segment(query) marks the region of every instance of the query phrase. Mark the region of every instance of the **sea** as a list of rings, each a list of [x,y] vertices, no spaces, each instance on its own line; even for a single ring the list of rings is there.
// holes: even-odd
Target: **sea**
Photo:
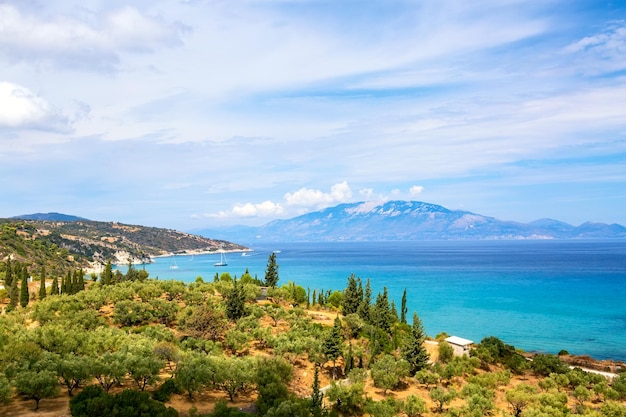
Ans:
[[[232,276],[240,276],[247,270],[254,276],[263,279],[269,255],[274,251],[279,267],[280,285],[292,281],[309,290],[343,290],[351,273],[360,278],[365,283],[369,279],[375,296],[385,288],[400,310],[402,293],[406,288],[409,323],[415,311],[422,321],[427,334],[433,337],[442,332],[478,342],[487,336],[494,336],[524,351],[554,353],[565,350],[572,354],[587,355],[597,359],[626,360],[626,241],[556,240],[522,240],[518,241],[471,241],[260,243],[250,246],[252,252],[227,254],[227,267],[215,267],[220,254],[212,254],[159,257],[152,263],[144,266],[152,278],[180,280],[191,283],[201,276],[205,281],[212,281],[216,273],[228,272]]]

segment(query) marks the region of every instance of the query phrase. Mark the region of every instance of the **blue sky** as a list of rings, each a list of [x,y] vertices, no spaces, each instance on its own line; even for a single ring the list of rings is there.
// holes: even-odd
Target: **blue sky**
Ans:
[[[56,211],[94,219],[184,229],[233,224],[262,224],[345,202],[399,199],[424,201],[508,220],[527,221],[548,217],[576,224],[588,221],[626,224],[626,3],[619,1],[430,0],[338,1],[288,0],[75,1],[0,1],[0,217],[37,212]]]

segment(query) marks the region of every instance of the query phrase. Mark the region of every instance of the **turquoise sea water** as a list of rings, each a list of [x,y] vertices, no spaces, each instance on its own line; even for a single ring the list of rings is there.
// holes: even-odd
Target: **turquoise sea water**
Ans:
[[[350,274],[370,279],[374,294],[386,287],[399,308],[402,291],[407,287],[409,316],[415,311],[420,316],[429,335],[434,336],[442,331],[479,342],[483,337],[493,335],[526,351],[541,351],[555,353],[564,348],[574,354],[587,354],[599,359],[613,359],[626,360],[626,241],[481,241],[477,242],[415,242],[291,243],[251,246],[254,251],[246,257],[236,253],[228,254],[228,267],[213,267],[220,257],[216,254],[157,258],[155,263],[145,266],[151,277],[192,282],[199,276],[211,281],[216,272],[241,276],[247,267],[251,274],[263,278],[269,254],[276,250],[281,284],[292,280],[306,289],[343,289]],[[169,269],[175,263],[178,269]]]

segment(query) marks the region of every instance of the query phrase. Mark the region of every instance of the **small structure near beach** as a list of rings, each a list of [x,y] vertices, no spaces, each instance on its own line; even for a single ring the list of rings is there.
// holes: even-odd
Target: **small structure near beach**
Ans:
[[[470,340],[455,336],[450,336],[444,340],[453,347],[454,355],[457,356],[469,355],[471,349],[474,342]]]

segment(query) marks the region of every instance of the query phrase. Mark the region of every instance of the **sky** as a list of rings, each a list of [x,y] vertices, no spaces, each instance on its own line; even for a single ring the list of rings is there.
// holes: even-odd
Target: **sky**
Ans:
[[[521,223],[547,217],[577,225],[586,221],[626,224],[626,2],[619,0],[472,0],[157,0],[143,1],[0,0],[0,218],[39,212],[58,212],[99,220],[187,230],[236,224],[259,225],[346,202],[414,199]]]

